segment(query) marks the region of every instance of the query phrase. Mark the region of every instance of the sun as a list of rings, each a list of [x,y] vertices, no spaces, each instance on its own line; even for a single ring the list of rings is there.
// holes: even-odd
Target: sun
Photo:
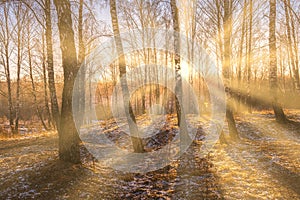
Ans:
[[[186,79],[187,80],[188,80],[190,71],[190,67],[189,63],[184,60],[182,60],[181,63],[181,74],[182,78]]]

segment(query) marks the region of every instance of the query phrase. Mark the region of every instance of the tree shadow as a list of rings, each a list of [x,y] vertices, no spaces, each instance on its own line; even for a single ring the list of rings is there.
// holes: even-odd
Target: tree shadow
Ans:
[[[242,135],[247,141],[241,139],[240,143],[248,146],[247,152],[253,154],[257,158],[257,162],[262,164],[255,165],[259,168],[269,174],[280,183],[283,187],[293,190],[300,198],[300,175],[294,172],[273,160],[271,156],[267,156],[270,149],[262,147],[264,139],[267,139],[263,132],[253,124],[246,122],[239,122],[239,130]],[[294,130],[294,128],[300,125],[300,122],[288,122],[291,124],[285,124],[279,125],[285,128],[290,128],[290,130]],[[240,148],[232,145],[226,149],[226,151],[230,157],[231,148]],[[249,137],[251,131],[255,132],[255,135],[260,137]],[[270,146],[273,150],[277,148],[271,143],[266,147]],[[251,151],[256,148],[261,149],[258,151]],[[277,154],[281,152],[275,152]],[[292,128],[291,126],[292,123]]]
[[[220,180],[219,176],[215,172],[214,167],[211,155],[203,155],[201,151],[201,147],[203,143],[203,136],[205,136],[205,132],[203,128],[199,127],[196,134],[195,138],[193,142],[180,158],[177,170],[178,177],[185,183],[183,184],[179,184],[174,188],[177,190],[176,195],[174,199],[223,199],[224,195],[220,185]]]
[[[300,122],[293,119],[288,119],[288,123],[286,124],[280,124],[280,126],[281,126],[287,129],[287,130],[295,132],[299,137],[300,135]]]
[[[6,180],[1,183],[1,190],[0,194],[1,198],[6,199],[27,199],[31,198],[48,199],[55,199],[56,197],[64,195],[68,188],[75,184],[86,175],[86,170],[80,165],[75,165],[61,161],[57,159],[53,159],[42,163],[33,163],[28,169],[24,169],[17,171],[13,174]]]
[[[273,177],[280,181],[286,188],[290,188],[291,189],[300,197],[300,178],[299,174],[298,174],[275,162],[272,162],[271,164],[271,168],[274,170],[269,170],[269,171]],[[269,158],[268,162],[272,161]]]
[[[262,132],[254,125],[248,122],[244,122],[240,121],[237,123],[237,127],[239,131],[239,137],[240,135],[241,139],[256,140],[261,140],[263,137]]]
[[[265,148],[260,146],[261,150],[259,154],[260,157],[259,162],[265,163],[263,169],[270,174],[274,178],[278,180],[281,185],[292,190],[300,197],[300,176],[299,174],[284,166],[277,161],[273,159],[273,156],[268,156],[269,150],[267,149],[263,149]],[[275,145],[277,144],[272,144],[272,149],[277,149],[279,148]],[[275,155],[277,155],[282,152],[275,152]],[[256,154],[258,153],[257,151]]]
[[[181,156],[179,160],[173,161],[172,163],[161,169],[143,174],[126,173],[119,175],[120,180],[123,180],[123,187],[128,189],[119,197],[123,199],[223,199],[223,195],[219,183],[219,177],[214,173],[212,161],[210,157],[202,157],[200,154],[201,141],[197,141],[192,143],[185,153]]]
[[[0,142],[1,147],[0,148],[0,152],[5,151],[11,151],[14,149],[18,148],[27,147],[35,145],[46,145],[44,146],[51,144],[55,147],[57,143],[56,139],[49,137],[51,138],[43,138],[42,140],[37,138],[38,139],[33,140],[32,138],[27,138],[22,140],[10,141],[9,142],[5,140],[1,141]]]
[[[214,172],[213,168],[213,164],[210,158],[201,158],[196,155],[195,154],[193,159],[188,156],[185,158],[180,160],[180,164],[178,168],[178,176],[183,179],[184,184],[175,186],[176,191],[177,189],[176,195],[174,199],[223,199],[223,192],[219,182],[219,176]],[[182,155],[185,156],[187,155]]]

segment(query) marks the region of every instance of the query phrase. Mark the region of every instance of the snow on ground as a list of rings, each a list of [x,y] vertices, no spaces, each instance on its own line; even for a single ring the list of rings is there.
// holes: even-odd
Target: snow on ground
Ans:
[[[107,167],[102,162],[93,162],[92,158],[84,148],[82,152],[83,158],[83,165],[73,165],[59,161],[57,153],[58,143],[56,134],[52,133],[6,140],[0,140],[0,199],[26,199],[30,198],[47,199],[185,199],[300,199],[300,124],[299,111],[290,111],[289,114],[295,122],[288,125],[278,125],[270,114],[264,113],[256,113],[237,116],[237,124],[241,139],[237,142],[230,142],[226,145],[218,143],[208,157],[202,158],[200,150],[207,126],[207,121],[199,121],[200,126],[195,141],[179,160],[162,169],[144,174],[137,174],[120,172]],[[120,133],[115,124],[111,123],[104,129],[115,142],[120,138],[112,133]]]

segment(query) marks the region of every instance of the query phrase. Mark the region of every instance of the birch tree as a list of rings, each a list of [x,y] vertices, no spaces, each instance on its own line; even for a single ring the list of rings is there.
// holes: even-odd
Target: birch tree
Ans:
[[[278,88],[277,71],[277,60],[276,39],[276,0],[269,0],[269,79],[270,93],[272,96],[272,106],[275,114],[276,120],[276,121],[281,123],[285,123],[287,120],[282,108],[279,104],[278,101],[277,92]]]
[[[136,124],[136,120],[130,102],[130,98],[128,86],[127,82],[126,69],[126,61],[125,56],[123,52],[123,47],[122,42],[120,37],[120,33],[118,19],[117,13],[116,0],[110,0],[110,10],[111,18],[116,46],[117,52],[119,56],[118,60],[119,66],[119,74],[120,78],[123,97],[124,104],[124,108],[126,116],[130,131],[132,143],[133,145],[134,151],[139,153],[144,152],[144,150],[141,138],[137,137],[139,136],[138,132],[138,128]]]

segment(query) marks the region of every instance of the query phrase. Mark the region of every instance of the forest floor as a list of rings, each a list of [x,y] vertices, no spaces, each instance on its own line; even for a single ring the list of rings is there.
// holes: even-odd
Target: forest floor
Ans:
[[[251,114],[244,114],[236,117],[237,125],[240,135],[239,141],[216,145],[209,157],[202,158],[198,155],[202,140],[195,140],[190,147],[179,160],[174,162],[162,169],[144,174],[123,173],[104,166],[101,162],[93,162],[83,151],[83,165],[73,165],[58,160],[58,139],[56,133],[51,132],[0,140],[0,199],[29,199],[33,198],[42,199],[300,199],[300,111],[289,110],[288,115],[292,122],[286,125],[278,125],[270,113],[255,112]]]

